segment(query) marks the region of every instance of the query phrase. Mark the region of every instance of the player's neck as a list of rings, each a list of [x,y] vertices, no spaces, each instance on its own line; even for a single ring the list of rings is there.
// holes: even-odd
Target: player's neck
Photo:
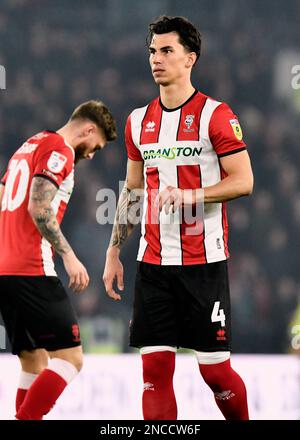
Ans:
[[[75,149],[74,140],[74,134],[72,134],[72,130],[70,129],[70,125],[68,122],[67,124],[58,130],[57,129],[57,133],[63,137],[65,142],[73,148]]]
[[[192,96],[195,91],[195,89],[192,84],[189,82],[182,86],[182,84],[173,84],[166,86],[160,86],[160,95],[161,101],[164,106],[169,109],[177,108],[183,104]]]

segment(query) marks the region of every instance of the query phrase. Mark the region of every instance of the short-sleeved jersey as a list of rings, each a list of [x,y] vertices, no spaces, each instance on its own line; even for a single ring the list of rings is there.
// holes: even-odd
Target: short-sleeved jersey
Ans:
[[[169,186],[184,189],[195,189],[214,185],[226,176],[220,162],[221,157],[245,150],[246,146],[242,139],[242,132],[237,117],[226,103],[219,102],[195,90],[195,93],[181,106],[171,110],[164,107],[159,97],[146,106],[134,110],[128,118],[125,131],[126,144],[128,156],[131,160],[144,161],[144,178],[145,182],[143,214],[141,224],[141,237],[137,260],[160,265],[181,265],[202,264],[224,260],[229,257],[228,246],[228,227],[225,203],[205,203],[200,217],[195,207],[196,216],[192,213],[185,215],[186,209],[178,210],[174,213],[166,214],[163,209],[160,213],[155,206],[154,201],[158,192]]]
[[[49,242],[41,236],[28,211],[29,195],[32,180],[34,176],[40,176],[51,181],[59,189],[51,203],[59,224],[62,219],[74,185],[74,160],[75,154],[73,148],[65,143],[63,137],[54,132],[44,131],[28,139],[14,154],[9,162],[7,170],[1,182],[5,187],[1,205],[0,222],[0,241],[1,245],[0,260],[0,275],[9,275],[56,276],[53,258],[53,249]]]

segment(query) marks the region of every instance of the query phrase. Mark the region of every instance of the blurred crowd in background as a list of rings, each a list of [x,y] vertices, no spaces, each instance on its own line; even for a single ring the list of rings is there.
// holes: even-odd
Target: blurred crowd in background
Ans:
[[[111,188],[118,194],[120,180],[125,179],[127,158],[123,134],[126,118],[134,108],[143,106],[159,94],[150,72],[145,41],[148,23],[162,14],[186,16],[199,28],[203,36],[203,52],[193,74],[193,83],[202,92],[229,104],[239,117],[251,158],[255,177],[255,189],[251,197],[228,203],[230,232],[229,239],[231,258],[229,264],[232,300],[233,349],[239,353],[281,353],[291,351],[289,324],[293,318],[300,296],[300,143],[299,138],[300,90],[292,86],[291,66],[300,65],[300,0],[253,0],[249,2],[213,0],[135,0],[91,0],[87,2],[76,0],[1,0],[0,15],[0,64],[6,67],[7,89],[0,91],[0,174],[4,172],[8,159],[27,137],[44,129],[56,129],[64,124],[75,106],[88,99],[102,99],[116,116],[119,130],[118,140],[96,155],[92,162],[80,163],[76,171],[76,186],[63,225],[63,230],[90,273],[91,283],[86,293],[77,296],[71,293],[79,313],[85,352],[129,351],[127,343],[133,298],[134,277],[139,233],[138,227],[121,253],[125,271],[125,288],[122,301],[115,303],[106,296],[102,280],[106,249],[110,238],[111,225],[99,225],[95,216],[100,203],[95,197],[100,189]],[[57,258],[60,276],[66,280],[61,263]]]

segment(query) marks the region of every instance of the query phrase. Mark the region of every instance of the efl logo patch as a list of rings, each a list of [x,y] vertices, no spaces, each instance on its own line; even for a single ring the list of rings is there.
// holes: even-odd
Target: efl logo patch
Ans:
[[[67,157],[55,151],[53,151],[49,159],[48,158],[47,166],[50,171],[54,173],[58,173],[61,172],[65,165],[67,161]]]
[[[233,131],[235,135],[238,140],[242,140],[243,136],[241,127],[238,120],[236,119],[232,119],[229,121],[232,127]]]

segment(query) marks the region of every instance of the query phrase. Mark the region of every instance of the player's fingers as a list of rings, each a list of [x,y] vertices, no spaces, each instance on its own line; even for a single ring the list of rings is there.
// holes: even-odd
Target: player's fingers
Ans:
[[[158,204],[159,211],[161,211],[164,204],[165,196],[165,190],[161,191],[157,196]]]
[[[119,271],[117,274],[117,285],[119,290],[124,290],[123,272],[124,271]]]
[[[164,200],[162,196],[163,195],[160,195],[159,200],[159,211],[163,211],[162,210],[164,204]]]
[[[173,205],[176,198],[175,198],[173,190],[171,191],[173,192],[169,192],[166,201],[165,206],[165,210],[166,214],[173,212]]]
[[[112,290],[113,279],[115,279],[111,276],[104,275],[103,277],[103,281],[104,283],[105,289],[107,293]]]
[[[160,212],[162,208],[162,196],[160,192],[157,196],[156,200],[157,200],[156,208],[157,210],[157,207]]]
[[[85,268],[83,274],[83,279],[84,289],[86,289],[88,287],[90,280],[88,273]]]
[[[121,296],[117,293],[113,290],[115,289],[112,289],[107,292],[108,296],[114,300],[118,301],[121,300]]]
[[[77,287],[77,292],[81,292],[86,289],[89,283],[89,278],[87,273],[85,269],[83,272],[79,273],[79,279]]]
[[[73,275],[71,275],[69,279],[69,283],[68,287],[72,289],[73,289],[75,281],[75,276]]]
[[[114,291],[113,286],[114,276],[111,276],[103,275],[103,280],[105,287],[106,292],[109,297],[115,300],[121,300],[121,296]]]
[[[75,292],[79,292],[81,288],[81,276],[80,272],[77,272],[74,278],[73,289]]]
[[[168,198],[165,203],[164,208],[166,214],[169,214],[170,209],[171,205],[171,203],[170,198]]]
[[[153,205],[156,210],[159,206],[159,203],[160,197],[159,193],[155,196],[154,200]]]
[[[88,276],[85,268],[80,268],[80,269],[77,273],[75,280],[75,284],[76,283],[74,287],[76,292],[80,292],[84,290],[87,286],[88,282]]]
[[[173,211],[173,213],[180,207],[181,203],[179,198],[175,199],[172,207]]]
[[[161,211],[167,200],[169,196],[169,191],[165,190],[163,190],[159,195],[159,210]]]

